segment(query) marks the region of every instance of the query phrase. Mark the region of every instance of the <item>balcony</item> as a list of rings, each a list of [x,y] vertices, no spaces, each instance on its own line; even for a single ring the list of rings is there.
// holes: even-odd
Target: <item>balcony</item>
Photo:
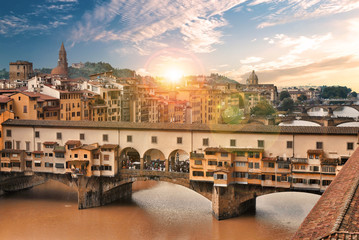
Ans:
[[[291,162],[294,163],[303,163],[307,164],[308,163],[308,159],[306,158],[291,158]]]

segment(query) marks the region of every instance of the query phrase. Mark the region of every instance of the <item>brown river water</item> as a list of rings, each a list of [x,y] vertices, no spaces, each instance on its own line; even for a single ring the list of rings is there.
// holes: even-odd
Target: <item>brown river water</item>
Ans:
[[[290,239],[305,217],[320,197],[317,195],[293,192],[271,194],[257,198],[257,207],[255,215],[247,215],[227,220],[217,221],[211,214],[211,202],[198,194],[181,186],[162,182],[138,182],[133,185],[134,192],[131,201],[125,202],[119,201],[103,207],[81,210],[77,210],[77,192],[61,183],[50,181],[44,184],[25,191],[17,192],[0,197],[0,239],[101,239],[183,239]]]

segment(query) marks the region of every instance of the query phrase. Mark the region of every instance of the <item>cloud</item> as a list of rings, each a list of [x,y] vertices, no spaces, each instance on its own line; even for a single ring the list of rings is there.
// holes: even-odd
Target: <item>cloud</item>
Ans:
[[[305,36],[300,36],[296,38],[290,37],[286,35],[282,34],[278,34],[273,37],[275,38],[264,38],[264,40],[268,42],[270,44],[278,44],[279,47],[289,48],[293,49],[288,53],[291,54],[299,54],[305,52],[303,51],[312,50],[319,48],[324,42],[329,40],[333,38],[332,33],[328,33],[324,35],[313,35],[309,37]]]
[[[18,35],[24,34],[29,35],[39,35],[47,33],[51,30],[59,27],[60,26],[68,24],[73,15],[68,13],[74,10],[79,1],[76,0],[53,0],[46,3],[38,5],[30,5],[25,9],[28,11],[21,14],[16,14],[10,10],[7,15],[0,16],[0,34],[8,37],[12,37]]]
[[[223,34],[219,29],[227,25],[227,21],[223,18],[223,13],[233,8],[247,0],[202,1],[200,0],[176,0],[148,1],[141,2],[134,0],[112,0],[96,6],[93,10],[84,14],[81,21],[77,23],[73,30],[73,35],[72,40],[74,44],[84,41],[99,41],[118,40],[126,43],[130,46],[138,47],[146,41],[156,42],[158,46],[168,38],[180,40],[184,47],[195,52],[211,52],[215,50],[215,45],[222,43]]]
[[[263,28],[291,22],[295,21],[308,19],[348,12],[359,8],[359,1],[347,0],[282,0],[278,1],[264,0],[255,0],[247,5],[254,7],[258,5],[267,5],[269,10],[268,13],[258,17],[255,19],[261,22],[258,26],[258,28]]]
[[[259,62],[263,60],[263,58],[261,57],[248,57],[248,58],[241,60],[240,61],[241,64],[249,64]]]

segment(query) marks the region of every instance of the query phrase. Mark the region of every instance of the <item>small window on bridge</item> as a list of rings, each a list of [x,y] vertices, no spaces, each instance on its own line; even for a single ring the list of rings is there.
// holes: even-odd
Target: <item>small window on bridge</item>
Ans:
[[[293,141],[287,141],[287,147],[288,149],[292,149],[293,147]]]
[[[209,146],[209,139],[207,138],[203,138],[203,146]]]
[[[57,132],[56,134],[56,138],[59,140],[63,139],[62,138],[62,133],[61,132]]]
[[[206,172],[206,177],[213,177],[214,173],[215,172]]]
[[[221,157],[228,157],[228,153],[226,152],[222,152],[221,155]]]
[[[6,135],[7,137],[11,137],[12,135],[12,134],[11,130],[6,130]]]
[[[132,142],[132,135],[127,135],[127,142]]]
[[[236,145],[236,140],[235,139],[231,139],[230,141],[230,145],[231,147],[235,147]]]
[[[322,180],[322,185],[325,186],[329,186],[331,184],[332,180]]]
[[[80,133],[80,140],[85,140],[85,134],[84,133]]]
[[[316,142],[316,148],[319,149],[323,149],[323,142]]]
[[[151,139],[152,144],[153,143],[157,143],[157,136],[152,136]]]
[[[204,172],[202,171],[193,171],[192,174],[194,176],[202,176],[203,177],[204,176]]]
[[[195,165],[202,165],[202,160],[195,160]]]
[[[103,134],[103,141],[106,142],[108,141],[108,135],[107,134]]]
[[[354,148],[354,143],[352,142],[347,142],[347,150],[353,150]]]
[[[208,165],[214,166],[212,165],[217,165],[217,161],[215,161],[211,160],[213,161],[208,161]]]
[[[258,147],[260,148],[264,148],[264,140],[258,140]]]
[[[177,137],[177,144],[182,144],[182,137]]]
[[[240,152],[236,152],[236,156],[240,156],[244,157],[245,156],[245,152],[241,151]]]

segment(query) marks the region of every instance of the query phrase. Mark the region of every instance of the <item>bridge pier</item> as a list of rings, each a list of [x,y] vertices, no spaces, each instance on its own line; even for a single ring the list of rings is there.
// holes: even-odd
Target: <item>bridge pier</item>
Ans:
[[[132,182],[125,183],[120,185],[116,185],[116,181],[110,178],[101,179],[97,177],[90,177],[80,176],[77,183],[78,187],[78,209],[83,209],[101,206],[105,205],[117,200],[122,199],[127,199],[131,198],[132,194]]]
[[[214,186],[212,196],[212,213],[217,220],[221,220],[239,216],[246,212],[255,212],[256,206],[256,194],[254,190],[250,187],[244,186],[230,185],[227,187],[222,187]]]

